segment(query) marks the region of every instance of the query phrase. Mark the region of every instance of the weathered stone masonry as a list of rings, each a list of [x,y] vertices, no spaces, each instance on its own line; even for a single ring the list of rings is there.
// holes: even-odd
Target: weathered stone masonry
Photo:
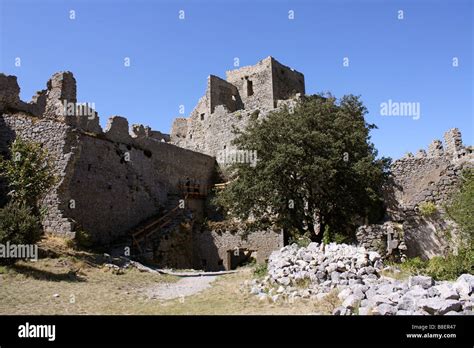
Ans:
[[[448,204],[453,194],[458,190],[463,169],[474,167],[474,155],[471,147],[463,145],[460,131],[455,128],[447,131],[444,136],[445,147],[440,140],[434,140],[429,146],[427,151],[419,150],[416,155],[408,154],[403,158],[394,162],[391,168],[393,177],[393,185],[386,198],[388,209],[387,217],[389,221],[382,225],[361,226],[356,234],[360,243],[370,249],[379,251],[383,255],[387,253],[395,255],[404,254],[409,257],[418,256],[428,258],[455,250],[456,238],[459,233],[455,224],[446,217],[444,210],[444,205]],[[419,205],[430,201],[437,206],[437,213],[432,216],[423,216],[419,211]]]
[[[178,118],[174,121],[171,133],[171,142],[179,146],[217,157],[222,152],[234,149],[230,142],[234,139],[233,128],[244,129],[252,117],[264,117],[270,112],[289,103],[305,93],[304,75],[303,74],[281,64],[272,57],[268,57],[253,66],[249,66],[226,72],[226,80],[212,75],[208,77],[208,84],[206,92],[188,118]]]
[[[80,114],[81,109],[77,107],[76,82],[70,71],[54,74],[47,84],[47,88],[36,93],[31,102],[25,103],[19,99],[19,87],[15,77],[0,75],[0,151],[7,157],[9,144],[18,136],[41,144],[46,148],[54,164],[54,172],[59,179],[57,184],[46,197],[43,204],[48,210],[43,222],[45,231],[73,236],[76,231],[87,231],[97,243],[107,244],[127,235],[131,229],[155,215],[164,208],[169,209],[183,193],[178,184],[190,178],[204,186],[210,186],[214,177],[215,161],[213,157],[167,143],[170,136],[141,125],[134,125],[129,129],[128,120],[117,115],[109,119],[105,131],[100,127],[97,113],[90,108],[82,109],[86,114]],[[257,231],[247,238],[228,231],[219,232],[201,229],[199,223],[203,216],[204,200],[188,200],[188,208],[193,213],[160,237],[154,253],[162,266],[182,268],[223,269],[234,267],[241,259],[228,256],[238,247],[242,252],[251,251],[259,262],[265,261],[271,252],[283,245],[280,232]],[[227,83],[213,78],[209,93],[214,93],[212,107],[220,109],[223,103],[231,104],[232,98],[227,98]],[[63,106],[73,104],[73,114],[67,114]]]
[[[0,152],[7,154],[7,147],[17,136],[40,143],[47,149],[55,163],[54,168],[56,176],[60,179],[57,185],[47,196],[44,203],[49,210],[43,223],[46,231],[67,234],[80,230],[88,231],[97,242],[106,243],[126,234],[130,229],[145,219],[157,213],[158,209],[166,204],[169,195],[178,194],[178,182],[190,177],[204,184],[211,184],[215,160],[209,156],[180,148],[156,139],[150,130],[142,126],[133,127],[134,131],[130,134],[127,120],[117,116],[111,118],[105,131],[101,129],[96,113],[92,117],[64,115],[61,105],[64,101],[76,103],[76,92],[75,81],[70,72],[55,74],[49,82],[47,90],[36,93],[46,101],[42,106],[34,102],[29,103],[19,102],[19,89],[15,78],[0,75],[0,111]]]
[[[54,170],[59,181],[43,202],[48,211],[43,222],[46,231],[68,235],[81,230],[89,232],[97,242],[107,244],[123,236],[140,223],[157,214],[164,208],[169,209],[182,194],[178,184],[190,178],[204,186],[214,185],[215,160],[222,152],[233,151],[234,128],[244,129],[251,119],[265,117],[271,112],[287,106],[291,108],[305,92],[304,75],[279,63],[271,56],[254,65],[226,72],[226,80],[213,75],[209,76],[207,90],[188,118],[179,118],[174,121],[170,136],[141,125],[129,125],[125,118],[118,116],[110,118],[104,131],[100,126],[97,113],[87,106],[79,108],[76,95],[76,82],[71,72],[56,73],[48,82],[46,89],[39,91],[28,104],[20,100],[16,77],[0,74],[0,152],[8,157],[8,146],[17,136],[40,143],[48,150],[54,162]],[[458,186],[461,170],[473,163],[472,147],[463,146],[460,132],[456,128],[445,133],[445,145],[439,140],[434,141],[427,149],[394,162],[392,168],[394,185],[388,188],[386,202],[388,207],[387,220],[383,225],[361,226],[356,234],[360,244],[387,254],[429,257],[443,252],[450,247],[441,233],[450,229],[456,236],[456,226],[443,216],[442,207]],[[259,261],[265,261],[271,252],[283,245],[282,233],[277,231],[256,231],[246,237],[240,232],[211,230],[199,227],[204,217],[204,200],[189,200],[187,218],[177,222],[174,230],[162,236],[154,251],[163,266],[186,268],[225,269],[234,267],[251,253]],[[433,218],[422,217],[417,210],[422,202],[433,202],[439,207],[440,216]],[[65,113],[64,105],[73,105],[72,112]]]

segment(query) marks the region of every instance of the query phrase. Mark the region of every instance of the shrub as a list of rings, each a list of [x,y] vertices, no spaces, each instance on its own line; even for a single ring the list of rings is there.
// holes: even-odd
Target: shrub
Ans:
[[[462,174],[462,181],[459,192],[453,195],[451,205],[447,206],[446,209],[448,216],[458,224],[462,233],[463,241],[468,246],[474,242],[474,215],[472,211],[474,206],[474,169],[465,169]]]
[[[35,209],[38,201],[54,183],[55,178],[52,172],[50,163],[46,151],[38,144],[31,142],[24,141],[19,138],[17,138],[10,147],[11,159],[6,160],[0,156],[0,175],[6,179],[8,187],[10,190],[9,195],[12,200],[25,204]]]
[[[289,243],[290,245],[294,243],[298,245],[298,247],[306,247],[311,243],[311,239],[305,234],[306,235],[294,235],[289,238]]]
[[[472,274],[474,271],[474,250],[470,249],[463,249],[458,251],[458,255],[451,254],[444,257],[434,257],[428,261],[426,272],[427,274],[437,280],[456,280],[461,274],[468,273]]]
[[[261,278],[266,276],[268,271],[267,264],[268,263],[264,263],[260,264],[257,264],[255,267],[253,272],[255,276]]]
[[[309,278],[300,278],[296,280],[295,281],[295,286],[300,289],[308,289],[311,285],[311,279]]]
[[[34,244],[41,238],[42,228],[38,217],[34,215],[31,208],[25,205],[23,205],[17,202],[10,202],[0,210],[0,243],[5,245],[8,241],[11,244]],[[0,260],[3,263],[10,263],[15,260]]]
[[[399,264],[398,265],[401,270],[407,272],[407,273],[416,275],[420,274],[424,274],[427,266],[427,261],[425,261],[418,257],[414,257],[416,258],[411,258]]]
[[[323,241],[326,245],[332,242],[339,244],[347,243],[350,241],[350,237],[347,235],[342,234],[337,232],[332,232],[328,225],[326,225],[325,228],[323,236]]]
[[[75,237],[75,241],[77,245],[78,246],[84,248],[91,248],[93,245],[94,244],[92,236],[86,231],[82,230],[80,230],[76,232]]]
[[[434,215],[437,211],[437,208],[435,204],[431,202],[421,202],[418,207],[421,215],[424,217],[430,217]]]
[[[474,274],[474,250],[468,248],[459,250],[457,254],[450,254],[444,257],[438,256],[432,258],[426,261],[422,260],[418,257],[409,259],[404,262],[397,265],[401,270],[409,274],[414,275],[422,274],[430,276],[437,280],[455,280],[462,274],[467,273]]]

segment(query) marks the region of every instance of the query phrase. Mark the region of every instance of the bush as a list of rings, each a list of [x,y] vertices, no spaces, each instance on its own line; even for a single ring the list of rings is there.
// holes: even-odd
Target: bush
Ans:
[[[430,217],[434,215],[437,211],[437,208],[435,204],[431,202],[421,202],[418,207],[421,215],[424,217]]]
[[[456,256],[452,254],[445,257],[434,257],[428,261],[428,264],[426,270],[426,274],[437,280],[455,280],[462,274],[468,273],[473,274],[474,272],[474,250],[470,249],[461,249]]]
[[[3,244],[10,241],[10,244],[34,244],[41,238],[42,228],[38,217],[33,212],[31,208],[18,202],[9,202],[4,208],[0,209],[0,243]]]
[[[300,236],[290,237],[289,242],[290,245],[294,243],[296,243],[300,248],[302,247],[306,247],[311,243],[311,239],[306,235],[304,235]]]
[[[38,201],[56,181],[51,169],[51,164],[48,158],[47,153],[40,145],[32,142],[28,142],[17,138],[10,147],[11,159],[6,160],[0,156],[0,175],[6,179],[10,190],[9,195],[11,199],[36,209]]]
[[[254,271],[253,270],[254,275],[261,278],[267,275],[268,270],[267,265],[266,263],[262,263],[255,266]]]
[[[76,245],[82,248],[88,249],[92,247],[94,243],[92,236],[87,232],[83,230],[76,231],[75,238]]]
[[[474,275],[474,250],[470,249],[460,249],[457,255],[451,254],[444,257],[440,256],[434,257],[426,261],[421,260],[419,257],[409,259],[404,262],[396,265],[403,271],[412,275],[427,275],[432,277],[437,280],[455,280],[462,274],[469,273]]]
[[[22,140],[18,137],[10,147],[11,159],[6,159],[0,156],[0,176],[7,181],[7,186],[10,191],[8,194],[10,200],[0,211],[0,243],[23,244],[35,244],[41,237],[42,232],[41,219],[41,215],[42,211],[38,205],[38,200],[44,196],[49,188],[54,184],[55,180],[46,151],[38,144]]]
[[[326,225],[325,228],[323,236],[323,242],[326,244],[333,242],[337,244],[349,243],[351,238],[347,235],[336,232],[335,233],[330,230],[329,226]]]
[[[460,189],[452,198],[452,204],[446,207],[447,215],[458,224],[462,233],[463,241],[466,246],[472,245],[474,238],[474,216],[473,212],[474,202],[474,169],[465,169],[462,174],[462,181]]]
[[[406,260],[406,261],[399,264],[398,265],[401,270],[414,275],[423,274],[426,272],[427,262],[418,257],[414,257],[416,258],[411,258]]]

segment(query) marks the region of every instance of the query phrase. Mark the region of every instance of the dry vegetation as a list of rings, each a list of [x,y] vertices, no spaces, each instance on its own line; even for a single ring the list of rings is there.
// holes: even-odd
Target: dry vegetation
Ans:
[[[212,287],[195,295],[184,298],[165,301],[149,298],[145,291],[158,283],[172,283],[178,281],[176,277],[140,272],[135,269],[125,269],[122,274],[117,274],[103,264],[102,255],[73,250],[69,244],[58,237],[49,237],[41,242],[42,254],[47,256],[35,262],[19,261],[16,265],[0,268],[0,314],[164,314],[168,315],[185,314],[327,314],[339,304],[335,293],[330,295],[323,301],[317,302],[307,300],[284,304],[261,301],[243,289],[242,284],[253,277],[253,269],[249,267],[241,269],[238,273],[222,276],[212,283]]]

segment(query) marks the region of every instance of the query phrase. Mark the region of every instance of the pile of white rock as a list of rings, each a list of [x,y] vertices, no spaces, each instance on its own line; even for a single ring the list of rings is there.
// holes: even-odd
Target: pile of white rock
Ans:
[[[379,253],[368,251],[363,247],[341,244],[323,244],[311,243],[306,247],[298,247],[295,243],[272,253],[269,259],[267,276],[259,280],[255,279],[248,284],[251,293],[257,295],[261,300],[282,301],[293,301],[303,299],[321,300],[335,290],[342,305],[334,310],[333,314],[338,315],[365,314],[383,315],[438,314],[474,314],[474,276],[469,274],[462,275],[454,282],[443,281],[437,282],[426,276],[413,276],[403,281],[380,275],[384,267]]]

